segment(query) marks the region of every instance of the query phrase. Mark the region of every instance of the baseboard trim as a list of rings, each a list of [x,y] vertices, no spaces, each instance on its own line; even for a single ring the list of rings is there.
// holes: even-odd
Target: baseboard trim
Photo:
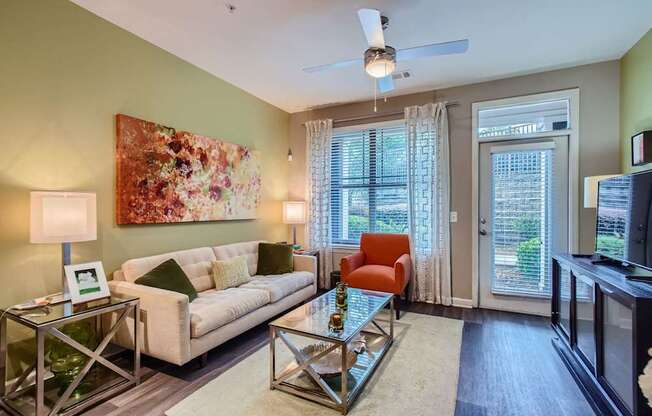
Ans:
[[[471,299],[459,298],[453,297],[452,300],[452,305],[457,307],[468,308],[473,308],[473,302]]]

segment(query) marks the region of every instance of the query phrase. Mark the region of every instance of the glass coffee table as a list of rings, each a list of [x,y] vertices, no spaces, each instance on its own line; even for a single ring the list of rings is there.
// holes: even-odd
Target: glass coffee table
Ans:
[[[299,307],[270,323],[270,389],[280,390],[338,410],[345,414],[362,390],[393,343],[393,294],[351,288],[347,290],[348,299],[346,311],[338,310],[335,304],[335,289]],[[278,338],[290,352],[293,359],[278,375],[276,370],[280,346],[276,346]],[[343,312],[344,329],[338,331],[329,329],[329,318],[333,312]],[[389,304],[390,312],[386,319],[380,320],[378,315]]]

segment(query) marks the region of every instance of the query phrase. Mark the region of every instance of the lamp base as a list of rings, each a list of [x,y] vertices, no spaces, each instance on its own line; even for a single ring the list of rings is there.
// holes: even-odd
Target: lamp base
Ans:
[[[65,266],[71,264],[71,243],[65,241],[62,245],[62,301],[66,301],[70,299],[70,293],[66,276],[65,271]]]
[[[292,226],[293,242],[293,246],[295,246],[297,245],[296,230],[296,225],[293,224]]]

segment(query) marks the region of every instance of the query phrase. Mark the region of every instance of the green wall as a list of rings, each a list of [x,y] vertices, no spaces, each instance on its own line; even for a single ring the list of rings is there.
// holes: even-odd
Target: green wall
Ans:
[[[0,306],[60,290],[60,247],[56,245],[34,245],[29,243],[29,190],[96,191],[98,204],[98,241],[73,244],[73,262],[103,260],[107,273],[114,271],[125,259],[179,249],[261,238],[276,240],[287,238],[287,227],[281,224],[281,201],[287,197],[288,114],[127,32],[65,0],[1,0],[0,5],[0,195]],[[117,227],[114,218],[114,157],[115,113],[122,113],[260,149],[262,154],[263,200],[258,220],[166,225]]]
[[[620,116],[622,148],[622,167],[625,172],[642,170],[652,168],[652,164],[638,167],[631,167],[631,136],[643,130],[652,130],[652,28],[625,54],[621,60]]]

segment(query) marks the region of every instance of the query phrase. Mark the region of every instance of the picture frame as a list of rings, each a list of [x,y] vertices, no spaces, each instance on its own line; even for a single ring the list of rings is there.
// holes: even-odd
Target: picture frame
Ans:
[[[652,162],[652,130],[640,132],[631,137],[631,166],[641,166]]]
[[[106,277],[101,260],[100,261],[64,266],[67,284],[71,300],[73,304],[77,304],[99,299],[110,297],[110,293]]]

